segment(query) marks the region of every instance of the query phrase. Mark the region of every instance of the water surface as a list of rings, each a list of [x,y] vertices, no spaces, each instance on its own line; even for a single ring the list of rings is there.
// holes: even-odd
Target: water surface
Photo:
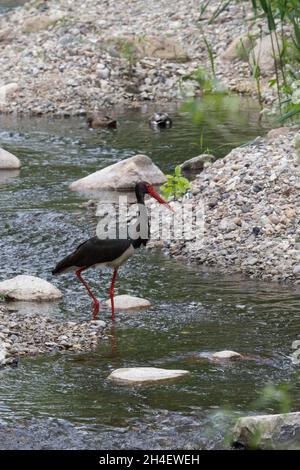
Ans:
[[[292,344],[299,333],[299,289],[248,280],[239,277],[223,276],[171,260],[160,252],[140,251],[121,269],[115,291],[144,297],[152,301],[152,308],[143,312],[117,314],[116,324],[105,341],[94,352],[75,354],[57,354],[50,356],[22,359],[17,368],[0,370],[0,406],[1,420],[18,429],[21,436],[28,435],[18,446],[98,448],[211,448],[220,446],[226,429],[223,416],[224,410],[230,410],[230,417],[225,419],[227,426],[237,415],[256,411],[255,401],[262,387],[269,381],[275,384],[292,381],[296,368],[290,360]],[[20,119],[10,116],[0,116],[0,145],[22,158],[21,172],[0,174],[1,281],[17,274],[34,274],[54,282],[65,294],[63,301],[49,305],[28,306],[18,304],[18,308],[37,309],[44,314],[63,320],[87,320],[90,316],[90,300],[72,274],[53,279],[50,272],[56,261],[87,237],[94,235],[97,221],[93,211],[82,206],[88,197],[69,191],[68,185],[73,181],[102,167],[137,153],[146,153],[165,171],[171,171],[176,164],[199,153],[199,128],[192,124],[189,116],[171,108],[174,119],[174,128],[164,132],[152,132],[147,123],[148,113],[130,111],[119,114],[119,128],[115,131],[89,131],[83,119],[62,120],[50,118]],[[220,157],[236,144],[251,140],[266,131],[257,122],[258,113],[254,104],[242,100],[238,116],[221,109],[202,124],[205,134],[205,144]],[[121,386],[107,380],[109,373],[117,367],[152,366],[188,369],[191,375],[175,382],[137,386]],[[216,364],[203,359],[203,355],[223,349],[233,349],[256,359]],[[91,271],[85,274],[100,299],[107,298],[111,272],[101,274]],[[300,406],[299,395],[294,392],[294,409]],[[9,447],[8,434],[2,438],[2,448]],[[109,314],[102,309],[100,314],[109,321]],[[275,407],[270,405],[264,412],[275,412]]]

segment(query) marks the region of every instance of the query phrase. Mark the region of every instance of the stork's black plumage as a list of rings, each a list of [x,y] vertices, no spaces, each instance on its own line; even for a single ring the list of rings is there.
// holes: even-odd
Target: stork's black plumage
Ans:
[[[86,288],[93,301],[93,318],[97,319],[99,311],[99,302],[92,292],[89,286],[82,277],[81,272],[89,268],[99,266],[106,266],[114,268],[114,272],[110,289],[110,294],[112,313],[112,317],[114,317],[114,285],[118,269],[134,252],[138,248],[142,245],[146,245],[150,232],[149,222],[146,209],[145,210],[145,217],[142,219],[147,226],[146,228],[148,235],[146,238],[139,237],[135,239],[101,239],[97,237],[93,237],[79,245],[74,252],[62,259],[56,266],[52,272],[53,275],[60,274],[69,271],[75,271],[78,278]],[[145,194],[149,194],[162,204],[169,206],[167,202],[161,198],[150,184],[145,182],[136,183],[135,190],[138,203],[144,205],[144,200]]]
[[[109,265],[115,260],[119,258],[131,245],[131,240],[106,239],[102,240],[97,237],[93,237],[79,245],[73,253],[67,256],[61,261],[60,261],[52,272],[53,275],[58,274],[77,268],[87,268],[102,264]]]

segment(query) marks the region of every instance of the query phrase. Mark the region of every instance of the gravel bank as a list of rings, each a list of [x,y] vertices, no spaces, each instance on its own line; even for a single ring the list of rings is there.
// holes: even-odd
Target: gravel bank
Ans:
[[[195,81],[189,80],[183,82],[182,78],[190,74],[199,66],[208,66],[207,51],[199,30],[200,0],[177,0],[175,10],[173,2],[162,0],[133,0],[129,2],[122,0],[86,0],[83,6],[79,0],[60,0],[38,1],[34,0],[0,17],[0,85],[8,87],[5,101],[0,100],[0,111],[39,114],[52,113],[59,115],[80,115],[86,112],[116,105],[136,105],[146,101],[173,101],[184,96],[198,95],[200,91]],[[218,4],[217,0],[211,3],[201,24],[216,56],[217,74],[230,89],[250,93],[255,91],[247,63],[237,59],[234,63],[222,60],[222,55],[233,39],[245,33],[249,23],[243,20],[251,13],[245,12],[240,4],[229,5],[213,25],[208,22]]]
[[[177,241],[165,242],[168,253],[177,258],[208,266],[215,266],[219,272],[240,272],[252,277],[275,281],[285,281],[300,284],[300,161],[294,145],[295,137],[300,135],[295,129],[282,128],[270,131],[265,139],[257,138],[251,145],[234,149],[223,159],[217,161],[198,176],[192,184],[192,195],[188,193],[194,208],[200,203],[204,202],[205,222],[204,240]]]
[[[0,366],[16,363],[18,357],[25,356],[30,356],[67,350],[72,351],[81,351],[94,349],[104,336],[105,322],[101,320],[85,322],[80,323],[71,321],[62,323],[47,317],[35,314],[30,315],[0,306]]]

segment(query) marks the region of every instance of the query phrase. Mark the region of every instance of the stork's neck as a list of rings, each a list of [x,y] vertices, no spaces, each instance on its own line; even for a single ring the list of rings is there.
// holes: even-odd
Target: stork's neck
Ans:
[[[141,191],[136,191],[136,195],[137,203],[140,204],[145,205],[145,194],[140,192]]]
[[[142,245],[146,245],[148,243],[150,236],[150,224],[147,209],[145,205],[145,198],[144,194],[136,193],[137,200],[138,206],[138,219],[137,228],[140,232],[140,236],[136,239],[132,239],[132,244],[134,248],[138,248]]]

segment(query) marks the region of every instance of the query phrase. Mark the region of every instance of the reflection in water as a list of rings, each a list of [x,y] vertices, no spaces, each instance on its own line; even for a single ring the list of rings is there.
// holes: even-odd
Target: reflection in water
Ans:
[[[14,179],[18,178],[20,174],[20,170],[1,170],[0,168],[0,187],[3,185],[11,183]]]

